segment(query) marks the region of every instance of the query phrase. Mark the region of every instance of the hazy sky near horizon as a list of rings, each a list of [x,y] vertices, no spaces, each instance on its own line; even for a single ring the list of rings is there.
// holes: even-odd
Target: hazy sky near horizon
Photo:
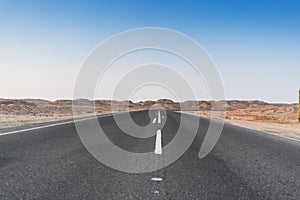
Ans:
[[[162,27],[176,30],[190,36],[203,46],[217,65],[223,79],[227,99],[256,99],[271,102],[297,102],[300,85],[300,1],[294,0],[228,0],[172,1],[168,0],[160,1],[133,0],[123,1],[75,1],[67,0],[59,1],[53,0],[49,1],[27,0],[22,1],[6,0],[0,0],[0,98],[40,98],[52,100],[66,98],[72,98],[74,85],[78,73],[83,62],[88,55],[100,42],[113,35],[129,29],[143,27]],[[136,96],[136,100],[145,98],[172,98],[172,95],[161,96],[165,92],[161,91],[155,94],[155,89],[149,87]]]

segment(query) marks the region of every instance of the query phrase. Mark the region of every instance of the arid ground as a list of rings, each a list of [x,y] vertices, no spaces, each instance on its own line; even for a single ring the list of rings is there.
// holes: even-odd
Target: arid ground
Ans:
[[[141,102],[121,101],[99,100],[92,101],[83,99],[73,101],[79,109],[75,109],[76,117],[84,117],[91,116],[95,114],[99,115],[130,110],[131,111],[148,109],[159,105],[166,109],[173,110],[182,110],[187,113],[207,117],[211,117],[211,110],[213,110],[213,116],[219,118],[223,112],[226,114],[225,118],[227,122],[240,126],[296,139],[300,140],[300,123],[298,123],[298,104],[272,104],[260,101],[235,101],[237,100],[215,102],[209,101],[188,101],[181,103],[177,103],[167,99],[162,99],[155,101],[145,101]],[[55,121],[73,118],[72,106],[73,100],[62,100],[52,101],[36,99],[0,99],[0,129],[43,122]],[[226,112],[223,111],[225,107]]]

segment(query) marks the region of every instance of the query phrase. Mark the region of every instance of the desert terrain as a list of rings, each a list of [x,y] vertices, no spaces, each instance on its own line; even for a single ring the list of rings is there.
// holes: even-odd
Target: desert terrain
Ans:
[[[214,102],[212,101],[188,101],[179,103],[166,99],[162,99],[155,101],[144,101],[138,102],[126,101],[92,100],[81,99],[73,101],[71,100],[60,100],[52,101],[37,99],[0,99],[0,129],[44,122],[48,122],[61,120],[72,119],[75,114],[76,117],[86,117],[95,115],[100,115],[109,114],[113,112],[132,111],[148,109],[158,104],[165,109],[180,111],[191,114],[198,115],[205,117],[210,117],[213,109],[213,116],[217,118],[224,114],[224,109],[226,109],[225,115],[225,120],[230,123],[240,126],[283,136],[299,140],[300,138],[300,123],[298,123],[298,104],[273,104],[260,101],[239,101],[235,100]],[[79,109],[72,110],[72,103]]]
[[[300,124],[298,121],[298,104],[272,104],[264,102],[258,101],[227,101],[225,104],[226,109],[225,116],[225,121],[232,124],[246,128],[252,129],[265,132],[271,134],[277,135],[300,141]],[[197,115],[209,118],[211,117],[216,118],[222,118],[224,112],[215,111],[211,112],[209,106],[208,108],[196,111],[181,111],[190,114]]]

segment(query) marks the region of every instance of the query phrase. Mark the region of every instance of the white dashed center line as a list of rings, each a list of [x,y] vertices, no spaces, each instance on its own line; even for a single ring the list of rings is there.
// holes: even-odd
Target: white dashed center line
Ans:
[[[155,147],[154,153],[157,154],[162,154],[162,147],[161,134],[161,130],[157,130],[156,138]]]
[[[156,117],[154,118],[152,123],[156,123]]]
[[[158,112],[158,122],[160,125],[161,121],[161,115],[159,110]]]
[[[155,181],[159,182],[162,181],[162,178],[158,177],[155,177],[151,178],[151,181]]]

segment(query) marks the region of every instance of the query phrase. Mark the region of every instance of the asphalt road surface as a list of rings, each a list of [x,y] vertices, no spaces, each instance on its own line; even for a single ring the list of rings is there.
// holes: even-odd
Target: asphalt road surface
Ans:
[[[115,170],[99,162],[85,149],[76,131],[74,123],[70,123],[33,130],[4,135],[0,135],[0,199],[120,199],[271,199],[300,199],[300,143],[298,142],[263,133],[226,124],[217,145],[204,159],[198,159],[198,153],[210,120],[201,118],[197,135],[191,146],[180,158],[170,165],[157,171],[139,174],[126,173]],[[193,121],[197,117],[169,111],[160,113],[160,119],[164,124],[158,137],[157,132],[158,120],[157,111],[151,111],[150,116],[148,111],[130,113],[136,124],[145,125],[150,123],[154,126],[149,131],[156,130],[156,135],[148,138],[134,138],[124,133],[120,130],[111,116],[102,117],[98,119],[110,140],[116,145],[125,150],[138,153],[145,152],[152,152],[157,156],[164,156],[163,147],[174,138],[181,117]],[[81,122],[86,124],[87,120]]]

